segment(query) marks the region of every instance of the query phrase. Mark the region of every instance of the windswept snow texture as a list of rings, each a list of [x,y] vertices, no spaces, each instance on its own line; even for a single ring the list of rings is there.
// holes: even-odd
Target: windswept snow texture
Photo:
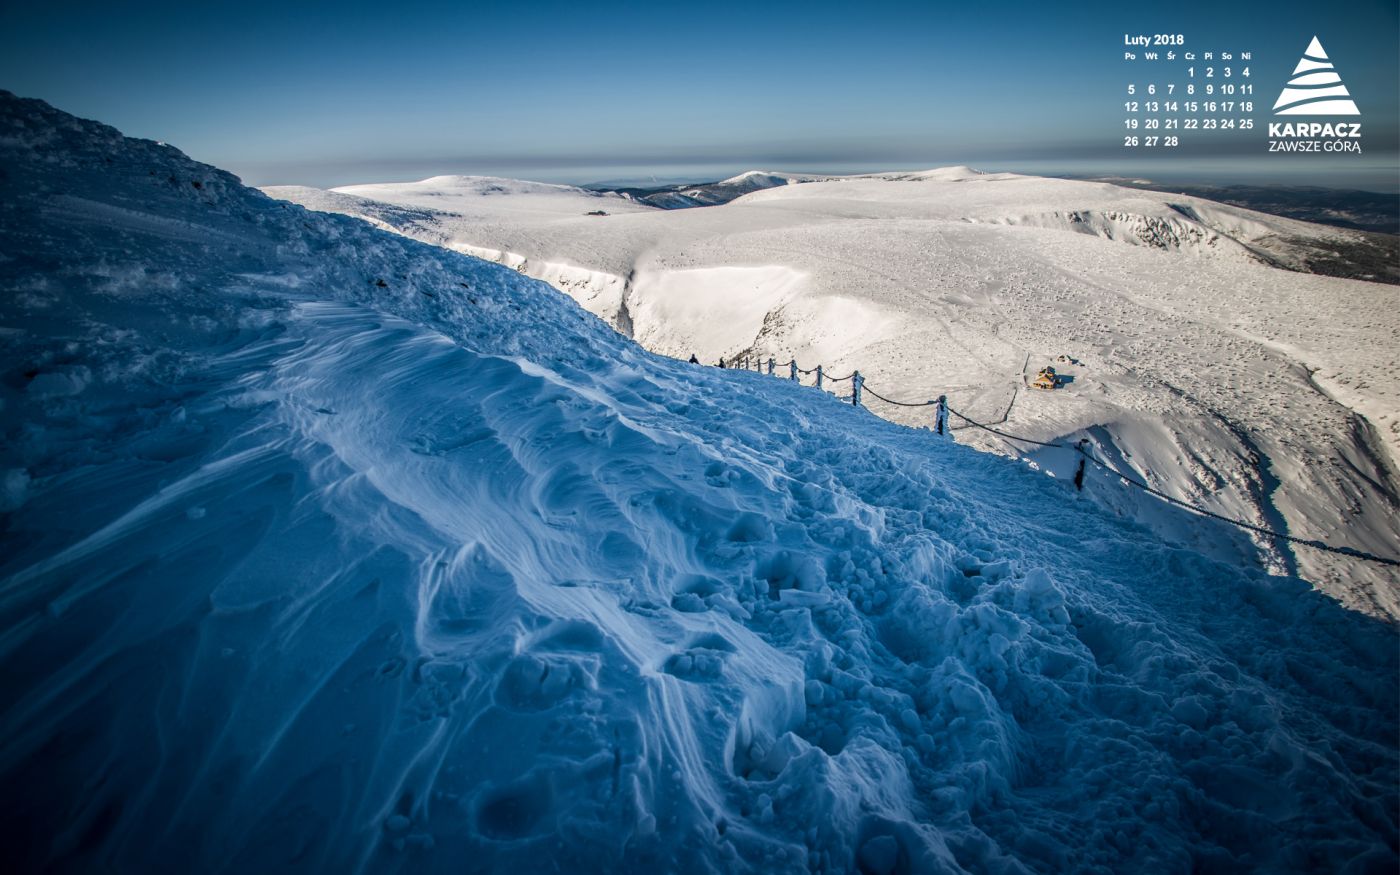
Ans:
[[[1194,198],[1086,182],[948,169],[788,181],[713,207],[585,218],[578,209],[525,213],[508,205],[531,197],[477,197],[453,188],[446,211],[395,217],[396,204],[426,209],[429,182],[336,190],[268,190],[311,207],[370,218],[407,235],[496,261],[554,285],[649,349],[680,358],[758,357],[844,375],[859,369],[873,390],[895,400],[918,402],[945,394],[956,410],[1016,435],[1071,444],[1086,438],[1096,454],[1177,499],[1271,530],[1397,559],[1400,528],[1400,286],[1297,273],[1321,253],[1344,263],[1367,242],[1360,232],[1313,225]],[[1167,538],[1223,560],[1301,576],[1356,609],[1400,619],[1400,575],[1393,569],[1238,531],[1224,533],[1161,510],[1162,502],[1093,469],[1085,494]],[[954,420],[959,440],[993,451],[1020,455],[1059,477],[1073,477],[1078,454],[1009,443]],[[897,422],[927,426],[929,410],[891,407],[867,395],[874,411]],[[1054,393],[1030,389],[1027,382],[1044,365],[1054,365],[1067,379]],[[727,182],[773,180],[760,172]]]
[[[1234,568],[1165,543],[1022,465],[887,422],[815,390],[748,373],[696,367],[647,353],[548,287],[504,268],[270,199],[174,151],[0,92],[0,267],[4,424],[0,570],[0,786],[7,871],[228,872],[1392,872],[1397,864],[1397,636],[1394,627],[1343,608],[1298,580]]]

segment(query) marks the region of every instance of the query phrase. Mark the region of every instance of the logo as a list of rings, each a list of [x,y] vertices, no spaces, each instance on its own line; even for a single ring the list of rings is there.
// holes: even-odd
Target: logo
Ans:
[[[1359,110],[1315,35],[1282,91],[1273,108],[1276,115],[1361,115]]]

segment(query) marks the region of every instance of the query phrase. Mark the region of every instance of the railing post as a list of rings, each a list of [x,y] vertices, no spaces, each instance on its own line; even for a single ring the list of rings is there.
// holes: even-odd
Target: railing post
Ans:
[[[790,361],[790,379],[794,382],[798,382],[798,368],[795,359]]]
[[[1076,448],[1080,454],[1078,465],[1073,481],[1077,491],[1082,491],[1084,482],[1087,454],[1084,448],[1088,440],[1086,437],[1077,443]]]
[[[936,433],[943,436],[947,430],[947,408],[946,395],[940,395],[937,401],[936,420]]]
[[[816,388],[821,389],[823,385],[823,371],[822,367],[819,363],[816,369]]]
[[[854,371],[852,376],[853,390],[852,402],[854,406],[860,407],[861,403],[861,391],[863,382],[863,378],[858,371]]]
[[[768,367],[767,372],[770,376],[774,375],[775,371],[775,359],[770,356],[768,363]]]

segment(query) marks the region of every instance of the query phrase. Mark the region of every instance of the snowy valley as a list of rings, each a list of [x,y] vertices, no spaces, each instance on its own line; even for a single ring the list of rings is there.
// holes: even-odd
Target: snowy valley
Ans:
[[[279,201],[177,151],[0,91],[0,344],[3,348],[0,538],[0,765],[6,858],[16,872],[1007,872],[1393,872],[1400,858],[1400,664],[1394,570],[1263,544],[1100,480],[1077,494],[1057,457],[1006,458],[970,429],[942,438],[896,410],[871,411],[769,375],[686,364],[749,354],[861,371],[892,398],[948,395],[960,411],[1035,437],[1080,436],[1170,492],[1299,534],[1393,555],[1400,414],[1394,286],[1278,270],[1279,239],[1325,233],[1310,225],[1104,185],[942,170],[910,177],[813,181],[756,191],[724,205],[672,211],[573,188],[467,177],[330,192],[276,189]],[[1079,360],[1065,389],[1037,394],[1022,376],[1062,352]]]

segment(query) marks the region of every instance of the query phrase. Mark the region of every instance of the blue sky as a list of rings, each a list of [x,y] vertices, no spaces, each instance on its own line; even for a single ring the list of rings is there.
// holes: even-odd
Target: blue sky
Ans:
[[[1398,7],[1394,0],[1330,7],[1320,2],[1178,3],[1135,9],[1120,3],[1023,3],[947,8],[931,3],[596,3],[276,2],[10,4],[0,7],[0,87],[115,125],[128,134],[165,140],[254,184],[301,183],[320,185],[419,178],[440,173],[482,173],[576,182],[616,179],[710,177],[750,168],[844,171],[924,167],[952,163],[1040,172],[1145,174],[1161,178],[1266,181],[1396,188]],[[1362,109],[1364,155],[1285,158],[1265,154],[1262,134],[1195,139],[1175,154],[1124,151],[1121,100],[1131,70],[1122,59],[1124,33],[1185,33],[1189,48],[1252,50],[1258,125],[1311,37],[1318,34]]]

